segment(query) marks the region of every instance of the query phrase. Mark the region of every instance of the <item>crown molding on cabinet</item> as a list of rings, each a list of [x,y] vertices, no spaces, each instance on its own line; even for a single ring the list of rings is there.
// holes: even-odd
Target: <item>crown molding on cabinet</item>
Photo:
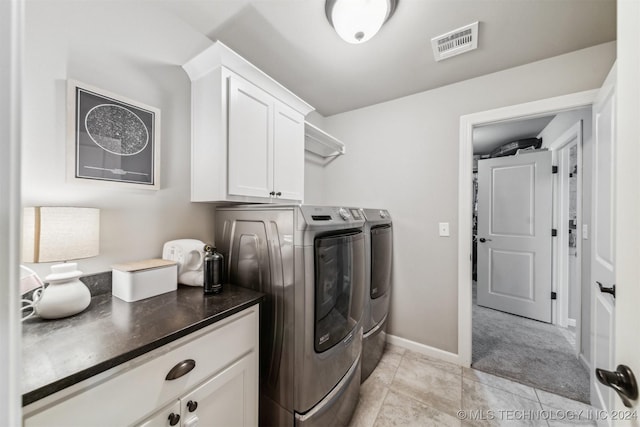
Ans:
[[[281,101],[305,116],[316,109],[310,105],[258,68],[220,41],[217,41],[183,65],[184,69],[192,81],[198,80],[218,68],[223,67],[228,69],[244,78],[272,95]]]

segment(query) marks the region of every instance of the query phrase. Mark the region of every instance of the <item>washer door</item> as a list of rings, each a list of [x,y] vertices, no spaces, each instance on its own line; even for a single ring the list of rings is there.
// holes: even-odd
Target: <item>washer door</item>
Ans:
[[[364,263],[364,234],[359,230],[341,234],[315,238],[315,323],[314,346],[316,352],[321,353],[334,346],[346,337],[354,328],[361,319],[363,309],[361,275]]]

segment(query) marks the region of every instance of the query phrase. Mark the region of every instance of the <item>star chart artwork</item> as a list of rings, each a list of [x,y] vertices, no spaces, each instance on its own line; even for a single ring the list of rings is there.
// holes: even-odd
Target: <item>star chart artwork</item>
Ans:
[[[73,108],[69,108],[69,115],[73,114],[73,127],[70,133],[73,140],[73,179],[107,181],[130,184],[153,189],[159,188],[159,130],[160,110],[78,82],[70,81],[68,95],[73,101]]]

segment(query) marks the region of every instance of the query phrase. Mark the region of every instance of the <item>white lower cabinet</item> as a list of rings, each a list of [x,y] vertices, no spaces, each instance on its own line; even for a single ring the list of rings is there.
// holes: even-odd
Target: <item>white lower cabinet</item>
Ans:
[[[251,399],[246,398],[247,392],[252,390],[255,381],[251,376],[252,368],[255,363],[251,354],[241,359],[191,392],[140,423],[138,427],[162,427],[166,426],[201,427],[251,426],[257,424],[255,418],[255,411],[248,410],[247,405],[251,405]]]
[[[154,426],[205,427],[258,426],[258,306],[254,306],[126,363],[38,401],[24,408],[24,426],[73,427]],[[167,379],[169,372],[177,372],[176,379]]]
[[[143,421],[139,425],[139,427],[169,426],[175,426],[183,424],[180,401],[176,400],[173,404],[168,405],[153,415]]]

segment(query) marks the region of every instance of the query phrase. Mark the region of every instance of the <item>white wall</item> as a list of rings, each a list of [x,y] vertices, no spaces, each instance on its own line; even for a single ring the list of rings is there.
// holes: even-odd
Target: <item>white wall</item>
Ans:
[[[324,168],[324,159],[305,150],[305,189],[304,204],[322,204],[324,199],[324,178],[323,174]],[[309,115],[306,116],[305,120],[321,129],[325,129],[324,117],[316,111],[312,111]]]
[[[615,43],[608,43],[561,56],[510,69],[436,89],[325,118],[326,130],[345,142],[347,155],[340,157],[323,169],[322,202],[328,204],[388,208],[394,220],[394,279],[389,330],[391,334],[457,354],[458,327],[457,322],[457,207],[459,128],[460,116],[490,109],[596,88],[601,84],[613,62],[615,54]],[[438,237],[438,222],[450,222],[451,237]],[[306,196],[311,198],[313,189],[308,187]]]
[[[590,107],[558,114],[545,128],[538,136],[543,139],[543,147],[547,147],[552,143],[579,120],[583,121],[582,171],[579,171],[578,179],[582,181],[582,223],[587,225],[588,229],[591,230],[591,205],[593,157],[592,128],[592,111]],[[587,361],[590,361],[590,314],[591,266],[590,262],[591,256],[591,245],[589,240],[582,240],[582,230],[577,230],[582,256],[581,281],[581,302],[570,300],[570,315],[579,309],[582,323],[581,336],[581,352]],[[570,295],[575,295],[576,289],[570,290]]]
[[[214,206],[190,203],[190,82],[180,65],[212,42],[150,2],[74,1],[60,1],[52,2],[28,0],[26,8],[24,119],[22,177],[23,204],[27,206],[40,205],[66,205],[101,207],[101,232],[100,257],[79,261],[80,269],[87,273],[107,271],[113,263],[161,256],[163,241],[179,238],[196,238],[207,241],[213,239]],[[97,187],[87,183],[66,183],[66,81],[69,77],[161,109],[161,189],[157,191]],[[37,264],[36,268],[41,275],[48,275],[49,265]]]

